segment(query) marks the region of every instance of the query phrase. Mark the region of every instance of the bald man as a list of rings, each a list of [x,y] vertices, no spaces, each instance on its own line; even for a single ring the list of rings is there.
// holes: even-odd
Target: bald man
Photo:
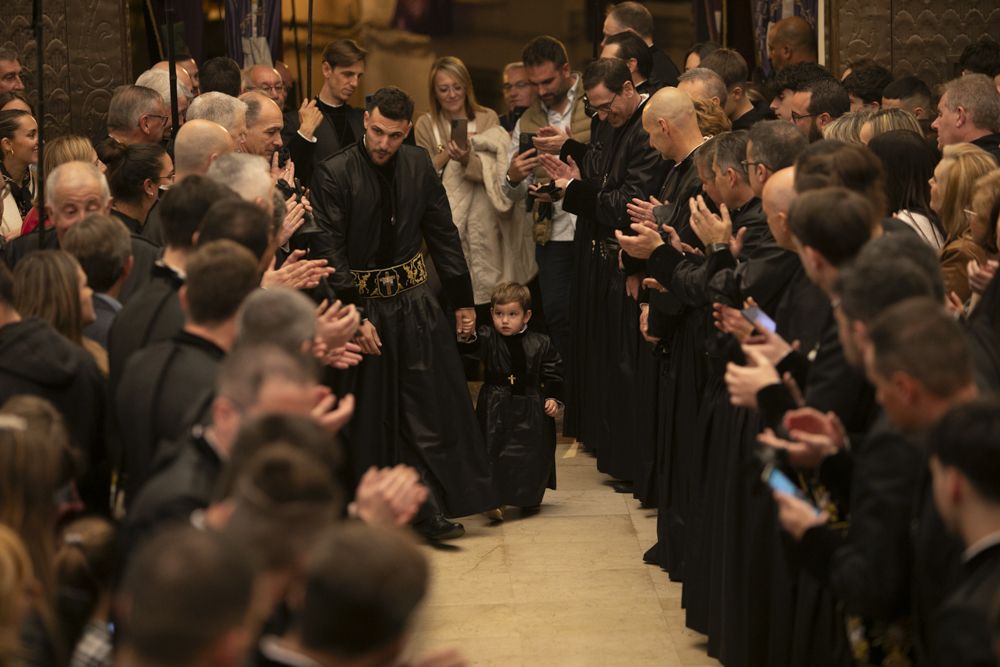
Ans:
[[[767,220],[768,226],[777,245],[783,249],[795,252],[794,237],[788,224],[788,215],[791,205],[797,194],[794,187],[794,167],[788,167],[779,170],[770,176],[764,184],[762,194],[762,204]]]
[[[283,109],[287,95],[287,91],[280,73],[274,68],[270,66],[261,64],[257,64],[249,68],[246,72],[247,77],[252,83],[253,89],[262,93],[271,99],[278,105],[279,109]]]
[[[236,151],[236,143],[227,129],[215,122],[203,119],[188,120],[177,133],[174,146],[175,183],[180,183],[187,177],[193,175],[204,176],[217,157]],[[156,246],[166,247],[166,240],[163,230],[159,205],[155,205],[147,217],[147,221],[142,230],[142,235]]]
[[[247,133],[243,148],[246,153],[263,157],[270,163],[275,152],[282,148],[282,138],[281,134],[284,122],[279,102],[259,91],[251,91],[241,95],[239,99],[247,105]]]
[[[767,41],[768,57],[774,72],[788,65],[803,62],[817,62],[816,34],[811,25],[802,16],[791,16],[772,24],[769,28],[767,34]]]
[[[180,63],[176,63],[175,68],[177,81],[195,95],[195,83],[193,78],[190,74]],[[156,63],[149,69],[160,71],[169,72],[169,62],[165,60]]]

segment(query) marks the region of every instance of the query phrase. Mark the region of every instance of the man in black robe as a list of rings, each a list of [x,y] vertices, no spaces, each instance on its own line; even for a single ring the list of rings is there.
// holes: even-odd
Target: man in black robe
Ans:
[[[475,313],[469,272],[445,192],[425,150],[403,144],[412,126],[413,101],[402,91],[391,87],[378,90],[369,101],[363,140],[333,156],[317,168],[312,188],[315,219],[325,233],[316,236],[311,249],[315,258],[324,258],[336,271],[329,280],[341,301],[363,306],[365,317],[358,340],[367,356],[350,379],[359,404],[346,435],[357,478],[370,466],[403,463],[417,467],[431,493],[416,525],[426,536],[438,539],[463,535],[465,528],[444,518],[472,514],[497,507],[486,450],[472,407],[455,342],[456,333],[467,336],[475,330]],[[449,325],[426,283],[427,273],[420,247],[427,246],[449,302],[456,307],[455,326]]]
[[[932,621],[936,640],[932,647],[934,664],[966,666],[995,664],[996,659],[993,627],[997,594],[1000,588],[1000,472],[996,465],[1000,458],[1000,405],[995,399],[977,401],[958,407],[946,414],[932,430],[929,437],[930,465],[933,477],[936,507],[949,530],[961,536],[964,545],[962,582],[944,602]]]
[[[637,92],[625,61],[610,57],[591,64],[583,75],[588,102],[599,123],[588,146],[569,138],[560,152],[564,162],[543,154],[541,159],[563,199],[563,210],[578,215],[575,242],[578,247],[590,247],[591,283],[577,286],[589,308],[577,311],[573,367],[579,369],[590,364],[587,375],[575,380],[582,383],[582,413],[592,416],[597,426],[582,433],[583,442],[598,454],[598,469],[629,484],[637,477],[636,432],[637,414],[651,411],[650,394],[638,395],[637,373],[652,362],[638,331],[638,304],[626,293],[625,274],[619,267],[619,247],[613,232],[628,229],[629,221],[626,205],[634,199],[646,199],[660,189],[668,165],[651,145],[641,120],[647,97]],[[583,335],[584,331],[601,331],[597,336]],[[542,202],[552,198],[535,194]]]
[[[338,39],[328,45],[323,51],[322,72],[324,84],[315,100],[305,100],[300,110],[292,110],[285,113],[282,140],[296,166],[296,175],[303,184],[310,184],[315,168],[336,152],[360,140],[364,134],[363,119],[363,110],[351,107],[348,101],[354,94],[365,71],[365,60],[367,52],[350,39]]]
[[[600,58],[619,58],[626,62],[630,70],[633,84],[640,94],[651,95],[664,86],[660,82],[651,79],[653,59],[650,49],[641,38],[630,30],[605,38],[600,54]]]
[[[101,513],[108,512],[108,471],[104,437],[105,433],[106,387],[104,379],[92,356],[80,346],[72,343],[47,323],[39,319],[22,320],[14,306],[12,274],[6,267],[0,266],[0,405],[16,395],[33,395],[49,400],[64,418],[73,447],[81,454],[86,466],[79,484],[81,494],[89,510]]]
[[[177,439],[196,421],[214,387],[218,365],[234,343],[236,336],[236,314],[244,298],[258,286],[257,261],[248,250],[231,241],[213,241],[201,247],[187,261],[187,280],[178,295],[187,320],[183,330],[169,340],[152,345],[132,355],[119,382],[114,399],[124,462],[121,468],[127,506],[146,480],[160,441]]]
[[[679,74],[679,70],[667,54],[656,46],[653,41],[654,21],[652,16],[648,9],[639,2],[628,1],[609,6],[603,26],[603,35],[605,39],[611,36],[627,31],[632,32],[642,39],[648,47],[652,62],[652,68],[649,78],[663,86],[676,86]]]

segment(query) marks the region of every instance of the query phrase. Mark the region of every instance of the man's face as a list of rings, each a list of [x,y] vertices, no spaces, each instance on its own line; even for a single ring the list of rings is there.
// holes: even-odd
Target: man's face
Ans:
[[[787,218],[787,209],[781,206],[772,198],[765,194],[761,201],[763,211],[766,217],[769,229],[777,245],[782,248],[788,250],[795,251],[794,243],[788,231],[786,222]]]
[[[283,82],[278,72],[272,68],[260,66],[254,66],[251,71],[251,79],[256,89],[263,93],[278,104],[279,109],[283,106],[286,93]]]
[[[747,165],[748,180],[755,196],[760,197],[762,192],[765,181],[761,179],[760,169],[753,159],[752,146],[752,142],[748,141],[745,158]]]
[[[958,512],[952,491],[955,488],[958,474],[955,468],[944,466],[936,456],[932,456],[928,462],[932,477],[932,492],[935,505],[944,526],[953,533],[957,533],[957,516]]]
[[[856,338],[853,324],[838,304],[833,310],[838,329],[838,337],[843,349],[845,360],[852,366],[859,368],[864,367],[864,362],[862,348]]]
[[[866,376],[875,388],[877,401],[882,406],[890,420],[898,429],[904,432],[913,432],[919,429],[920,418],[915,415],[910,402],[900,386],[893,379],[883,376],[878,370],[875,363],[876,359],[874,347],[867,344],[862,351],[865,366]]]
[[[932,128],[937,129],[937,137],[938,147],[942,149],[948,145],[959,143],[963,140],[960,132],[960,128],[963,120],[960,115],[959,109],[950,109],[947,104],[948,93],[945,93],[939,101],[938,106],[939,115],[932,124]]]
[[[817,138],[818,130],[815,123],[815,115],[809,114],[809,108],[812,93],[808,91],[800,91],[791,93],[788,107],[789,111],[789,119],[804,136],[811,141],[815,141]]]
[[[861,110],[865,108],[865,103],[863,99],[849,92],[850,108],[850,112],[856,112]]]
[[[145,133],[146,139],[145,143],[160,143],[165,137],[169,138],[171,134],[172,124],[169,107],[165,102],[161,102],[150,112],[140,117],[139,122],[140,129]]]
[[[661,155],[665,159],[669,159],[671,148],[671,144],[669,134],[664,128],[660,126],[658,119],[652,114],[644,110],[642,121],[643,127],[649,137],[649,145]]]
[[[110,207],[110,201],[104,197],[102,185],[98,181],[81,174],[72,174],[60,181],[58,189],[53,195],[53,204],[47,207],[47,212],[51,219],[59,237],[72,226],[80,222],[88,215],[94,213],[107,213]]]
[[[270,163],[274,152],[282,147],[281,132],[283,125],[283,117],[277,102],[269,101],[262,104],[262,109],[253,126],[247,128],[245,145],[247,153],[263,156]]]
[[[586,92],[589,105],[596,113],[597,118],[602,121],[606,121],[614,128],[622,127],[628,120],[633,110],[629,102],[634,93],[630,83],[626,82],[622,92],[616,94],[606,88],[602,83]]]
[[[770,109],[775,115],[779,119],[791,122],[791,99],[795,92],[788,89],[784,89],[775,96],[770,105]]]
[[[409,131],[411,123],[407,120],[393,120],[382,115],[380,110],[376,107],[372,112],[366,112],[364,118],[366,147],[373,162],[378,165],[385,165],[398,151]]]
[[[610,14],[606,16],[603,26],[603,38],[601,44],[603,48],[608,37],[619,34],[626,31],[626,28],[619,23]]]
[[[785,56],[785,50],[776,35],[775,24],[768,28],[767,37],[767,48],[768,58],[772,66],[775,71],[784,67],[787,63]]]
[[[200,83],[198,66],[195,60],[193,58],[178,62],[178,65],[182,67],[189,75],[193,84],[192,92],[194,96],[200,95]]]
[[[356,91],[365,72],[365,64],[363,60],[348,66],[333,66],[328,63],[324,62],[322,67],[325,80],[325,87],[337,105],[346,103]]]
[[[529,66],[525,68],[529,81],[536,87],[537,93],[544,105],[548,108],[556,107],[564,101],[570,88],[572,79],[568,63],[559,69],[553,62],[545,62],[537,66]]]
[[[536,95],[534,87],[528,78],[526,70],[522,67],[508,69],[503,75],[503,88],[504,98],[509,111],[519,108],[527,108],[534,102]]]
[[[705,165],[701,160],[696,161],[697,169],[703,188],[710,199],[718,205],[724,201],[720,192],[717,186],[716,178],[716,174],[712,165]]]
[[[0,93],[14,91],[23,91],[25,87],[21,77],[22,68],[18,60],[0,60]]]
[[[238,115],[232,127],[227,128],[234,142],[236,152],[247,152],[246,142],[248,135],[248,131],[245,113]]]

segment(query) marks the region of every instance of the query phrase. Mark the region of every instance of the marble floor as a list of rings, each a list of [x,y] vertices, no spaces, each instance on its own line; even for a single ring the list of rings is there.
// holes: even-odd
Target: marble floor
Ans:
[[[558,491],[547,491],[540,514],[522,519],[511,509],[505,522],[494,524],[479,516],[463,519],[468,535],[439,548],[426,547],[434,575],[430,596],[414,628],[413,650],[416,654],[457,646],[473,665],[523,666],[598,666],[624,665],[703,666],[719,664],[706,655],[704,637],[685,629],[680,604],[681,585],[669,582],[661,569],[643,564],[642,554],[655,540],[655,510],[642,509],[632,497],[616,493],[607,485],[608,477],[596,471],[594,459],[570,444],[560,444],[557,453]]]

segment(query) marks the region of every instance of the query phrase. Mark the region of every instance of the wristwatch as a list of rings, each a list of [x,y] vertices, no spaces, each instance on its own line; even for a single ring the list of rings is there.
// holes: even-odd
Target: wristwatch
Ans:
[[[710,244],[706,249],[706,254],[710,255],[720,251],[729,250],[730,246],[728,242],[719,242]]]

